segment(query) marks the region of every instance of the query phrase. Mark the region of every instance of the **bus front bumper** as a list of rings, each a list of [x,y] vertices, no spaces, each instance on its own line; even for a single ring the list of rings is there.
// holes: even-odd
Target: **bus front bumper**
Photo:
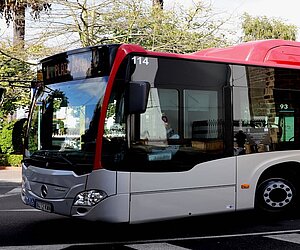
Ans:
[[[22,200],[24,204],[46,212],[59,214],[61,215],[70,216],[70,211],[73,203],[73,199],[57,199],[53,200],[47,199],[42,199],[29,190],[22,188],[21,197]]]
[[[26,188],[22,188],[21,196],[23,203],[27,205],[46,212],[58,214],[66,216],[80,218],[85,220],[94,221],[100,221],[112,223],[129,223],[129,195],[127,194],[115,195],[107,197],[98,203],[90,206],[74,205],[74,199],[42,199]]]

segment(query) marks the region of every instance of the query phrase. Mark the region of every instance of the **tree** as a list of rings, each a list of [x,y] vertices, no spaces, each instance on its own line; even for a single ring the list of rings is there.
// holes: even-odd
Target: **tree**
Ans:
[[[39,58],[41,54],[45,55],[49,54],[49,49],[45,49],[45,47],[39,44],[28,44],[25,49],[24,37],[25,38],[25,8],[31,8],[31,16],[36,20],[38,19],[41,11],[45,10],[49,10],[51,5],[45,1],[39,0],[0,0],[0,15],[5,18],[7,25],[9,25],[12,21],[14,28],[13,47],[8,46],[9,42],[1,42],[0,47],[0,86],[5,87],[6,90],[4,102],[1,104],[0,117],[3,121],[9,114],[13,114],[15,110],[21,107],[25,107],[29,104],[30,94],[30,83],[35,77],[35,63],[30,63],[29,61]]]
[[[14,113],[14,111],[20,108],[28,106],[30,98],[30,88],[31,82],[35,77],[35,68],[27,62],[13,56],[15,52],[14,48],[5,48],[3,46],[0,55],[0,85],[6,88],[5,98],[1,106],[0,113],[0,118],[3,120],[10,115]],[[4,48],[7,53],[3,53]]]
[[[282,20],[274,18],[267,18],[266,16],[258,17],[253,17],[246,13],[242,17],[243,23],[242,21],[243,36],[242,40],[246,42],[246,41],[266,39],[273,39],[296,40],[297,30],[297,25],[290,25],[283,22]]]
[[[38,19],[39,15],[42,10],[49,10],[51,5],[45,1],[39,0],[0,0],[0,15],[5,18],[7,25],[13,22],[13,45],[18,46],[24,47],[25,31],[25,8],[31,8],[31,14],[34,19]]]
[[[41,18],[41,23],[36,24],[35,29],[39,29],[41,32],[34,38],[35,40],[54,41],[61,41],[64,42],[58,45],[63,51],[70,46],[75,47],[84,47],[93,44],[93,36],[99,32],[99,27],[103,23],[98,23],[99,19],[98,17],[110,10],[111,10],[114,0],[101,0],[97,1],[93,0],[70,0],[66,1],[56,0],[51,0],[53,9],[47,18]]]
[[[186,8],[178,4],[174,8],[169,10],[158,8],[154,2],[135,0],[101,0],[97,1],[89,0],[70,0],[66,1],[56,1],[52,6],[52,10],[47,21],[38,24],[46,25],[41,28],[47,31],[42,34],[49,39],[54,39],[65,42],[61,46],[62,50],[69,48],[89,46],[97,44],[110,43],[133,43],[142,45],[148,49],[153,50],[176,52],[193,52],[200,49],[215,46],[223,46],[228,44],[225,33],[221,29],[226,20],[221,19],[212,11],[211,7],[200,0],[195,2],[193,6]],[[154,1],[156,2],[163,3],[163,1]]]
[[[222,19],[217,19],[216,14],[212,11],[211,6],[206,4],[202,1],[194,2],[193,6],[187,8],[178,4],[175,9],[161,11],[157,6],[146,6],[138,1],[127,1],[115,6],[114,13],[108,13],[107,18],[114,28],[113,30],[102,31],[102,34],[110,34],[110,36],[101,36],[99,43],[105,42],[128,43],[134,43],[139,44],[150,50],[180,53],[187,53],[196,51],[208,47],[223,46],[227,44],[226,37],[222,31],[221,27],[226,22]]]
[[[0,85],[6,88],[4,100],[1,105],[0,112],[0,164],[5,164],[12,165],[11,161],[20,163],[21,155],[17,156],[5,155],[15,153],[19,154],[22,152],[24,133],[24,126],[26,119],[16,120],[15,118],[16,110],[20,108],[27,109],[30,101],[30,90],[31,82],[36,78],[36,65],[28,62],[22,58],[27,58],[27,53],[23,50],[21,51],[14,47],[6,47],[2,42],[0,52]],[[30,47],[30,52],[34,58],[37,51],[39,55],[39,48]]]
[[[36,77],[37,65],[36,60],[40,58],[48,55],[53,54],[53,51],[47,48],[40,45],[32,46],[34,45],[28,46],[24,49],[20,49],[13,47],[7,47],[5,42],[0,42],[0,86],[6,89],[4,100],[1,104],[0,109],[0,123],[14,113],[17,109],[22,108],[28,107],[30,100],[30,88],[32,81],[35,81]]]
[[[162,0],[153,0],[153,6],[158,5],[159,7],[159,8],[163,9],[163,5],[164,1]]]

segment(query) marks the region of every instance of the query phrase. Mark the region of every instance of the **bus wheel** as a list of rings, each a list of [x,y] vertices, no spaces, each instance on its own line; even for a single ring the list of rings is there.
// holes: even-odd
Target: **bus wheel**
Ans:
[[[262,211],[267,212],[278,212],[280,213],[295,208],[296,204],[296,189],[293,184],[293,183],[285,179],[276,178],[272,178],[264,181],[259,185],[257,190],[256,197],[256,208]]]

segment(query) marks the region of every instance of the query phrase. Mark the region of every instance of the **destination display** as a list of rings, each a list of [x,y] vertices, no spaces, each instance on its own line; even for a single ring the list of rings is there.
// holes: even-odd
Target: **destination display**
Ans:
[[[67,81],[108,75],[110,70],[112,57],[111,55],[112,51],[116,46],[104,46],[100,47],[92,47],[87,50],[75,50],[71,52],[58,54],[56,55],[41,61],[41,68],[39,76],[39,82],[42,77],[42,82],[47,85],[48,84]]]
[[[73,80],[83,78],[91,77],[90,73],[92,65],[92,50],[87,52],[82,53],[67,55],[69,54],[61,54],[56,57],[52,57],[51,60],[44,63],[42,65],[43,80],[44,84],[49,84],[55,82],[59,82]]]

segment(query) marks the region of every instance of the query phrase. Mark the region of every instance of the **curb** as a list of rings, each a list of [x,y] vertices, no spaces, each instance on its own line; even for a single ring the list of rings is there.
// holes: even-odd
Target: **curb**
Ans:
[[[22,182],[19,180],[0,180],[0,187],[6,187],[13,186],[13,187],[17,185],[20,186],[22,185]]]
[[[0,166],[0,170],[21,170],[21,167],[11,166]]]

